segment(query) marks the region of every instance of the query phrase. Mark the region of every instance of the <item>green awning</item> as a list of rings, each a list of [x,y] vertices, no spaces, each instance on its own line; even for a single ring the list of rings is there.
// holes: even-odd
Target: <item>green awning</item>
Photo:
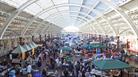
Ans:
[[[88,48],[88,44],[84,44],[80,47],[87,49]]]
[[[89,50],[95,48],[106,48],[106,46],[100,43],[94,43],[90,44],[86,44],[82,45],[82,48],[84,48]]]
[[[32,49],[31,47],[26,44],[24,44],[23,47],[24,48],[28,51]]]
[[[91,44],[89,45],[93,48],[106,48],[106,46],[100,43],[95,43],[97,44]]]
[[[27,51],[27,50],[20,45],[19,44],[16,48],[16,49],[13,50],[12,53],[23,53]]]
[[[97,69],[102,70],[107,70],[116,69],[120,69],[129,68],[130,66],[126,63],[119,60],[115,60],[111,59],[112,60],[97,60],[93,62]]]
[[[62,51],[72,51],[72,48],[66,46],[62,48]]]
[[[36,48],[39,46],[33,42],[30,43]]]

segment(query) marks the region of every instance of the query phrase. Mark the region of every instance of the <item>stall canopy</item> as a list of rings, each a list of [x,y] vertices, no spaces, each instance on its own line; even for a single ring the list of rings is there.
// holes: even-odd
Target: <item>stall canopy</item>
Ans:
[[[31,47],[30,47],[26,44],[24,44],[23,47],[24,48],[28,51],[32,49]]]
[[[84,48],[89,50],[95,48],[105,48],[107,47],[103,44],[99,43],[93,43],[91,44],[86,44],[82,45],[82,48]]]
[[[87,49],[88,48],[88,44],[84,44],[80,47]]]
[[[99,43],[94,43],[89,45],[93,48],[105,48],[107,47],[103,44]]]
[[[16,49],[13,50],[12,53],[23,53],[27,51],[27,50],[20,45],[19,44],[16,48]]]
[[[36,48],[37,47],[39,46],[33,42],[30,43]]]
[[[111,60],[97,60],[93,62],[97,69],[102,70],[106,70],[119,69],[123,69],[131,67],[126,63],[119,60],[109,59]]]
[[[28,45],[31,49],[36,48],[35,46],[30,43]]]

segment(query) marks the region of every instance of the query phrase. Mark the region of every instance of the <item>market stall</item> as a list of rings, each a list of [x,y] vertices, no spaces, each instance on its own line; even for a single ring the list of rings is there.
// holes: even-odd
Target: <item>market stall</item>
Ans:
[[[111,72],[111,75],[115,75],[113,76],[118,75],[119,76],[120,75],[119,72],[123,70],[120,69],[126,69],[131,67],[126,63],[119,60],[111,59],[106,60],[108,59],[104,60],[97,60],[93,61],[93,63],[95,66],[97,70],[106,71],[108,70],[110,74]],[[116,73],[117,72],[119,73]]]

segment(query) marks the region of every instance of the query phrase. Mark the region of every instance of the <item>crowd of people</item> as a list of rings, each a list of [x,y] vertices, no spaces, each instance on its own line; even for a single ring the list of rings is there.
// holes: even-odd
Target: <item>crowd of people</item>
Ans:
[[[89,58],[94,58],[94,54],[95,55],[98,53],[96,52],[91,52],[83,47],[84,44],[87,44],[93,41],[92,38],[86,39],[86,38],[82,40],[83,39],[78,36],[74,37],[70,35],[67,35],[67,36],[60,38],[59,37],[53,38],[49,38],[44,41],[43,40],[42,46],[40,46],[35,50],[36,52],[32,56],[31,52],[28,52],[27,57],[25,60],[21,60],[19,66],[14,66],[16,65],[9,62],[9,64],[5,64],[8,69],[9,67],[7,74],[8,77],[19,77],[18,74],[22,77],[22,76],[25,77],[96,77],[101,76],[94,73],[90,73],[95,70],[96,70],[94,65],[92,63],[92,59],[89,60]],[[118,58],[122,59],[121,53],[112,52],[113,49],[109,49],[105,48],[106,49],[99,49],[102,51],[99,53],[105,54],[105,58]],[[89,52],[93,54],[89,57],[87,57],[85,52]],[[2,64],[1,66],[0,64],[0,68],[4,68],[4,64]],[[79,56],[78,56],[75,54],[79,52],[80,52]],[[100,72],[99,70],[98,72]],[[102,74],[101,72],[100,74]]]

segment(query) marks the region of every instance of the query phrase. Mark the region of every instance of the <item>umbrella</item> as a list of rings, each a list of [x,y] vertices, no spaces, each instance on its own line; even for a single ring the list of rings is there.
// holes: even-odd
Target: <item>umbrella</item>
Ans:
[[[33,42],[30,43],[36,48],[37,47],[39,46],[37,45]]]
[[[27,50],[20,45],[19,44],[16,48],[16,49],[13,50],[12,53],[23,53],[27,51]]]
[[[106,70],[119,69],[129,68],[130,66],[126,63],[119,60],[109,59],[111,60],[97,60],[93,62],[94,64],[97,68],[97,69],[102,70]]]
[[[26,44],[24,44],[23,47],[24,48],[28,51],[32,49],[31,47],[30,47]]]

